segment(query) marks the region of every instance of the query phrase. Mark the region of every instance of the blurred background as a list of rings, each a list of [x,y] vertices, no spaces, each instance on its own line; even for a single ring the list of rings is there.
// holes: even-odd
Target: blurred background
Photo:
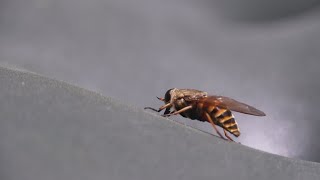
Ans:
[[[164,95],[167,89],[174,87],[181,88],[192,88],[206,91],[212,94],[228,96],[254,106],[266,113],[267,117],[256,117],[235,113],[242,135],[237,139],[244,145],[279,155],[320,162],[320,146],[319,137],[320,120],[318,116],[320,81],[320,60],[320,15],[319,0],[190,0],[60,0],[1,0],[0,5],[0,65],[18,67],[93,90],[140,108],[147,106],[158,107],[163,104],[154,97]],[[212,127],[207,123],[192,121],[179,117],[173,117],[172,119],[212,133]]]

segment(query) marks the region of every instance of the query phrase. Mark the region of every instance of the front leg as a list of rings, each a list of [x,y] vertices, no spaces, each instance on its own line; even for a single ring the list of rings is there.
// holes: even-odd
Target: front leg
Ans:
[[[154,108],[150,107],[146,107],[143,109],[149,109],[155,111],[160,112],[164,109],[169,108],[171,108],[172,104],[171,106],[171,103],[169,103],[163,106],[162,106],[157,110]]]
[[[177,111],[174,111],[168,114],[165,114],[162,116],[167,117],[168,117],[172,115],[176,115],[186,111],[193,108],[190,104],[189,106],[183,108]]]
[[[158,112],[160,112],[164,109],[166,109],[164,113],[165,114],[169,114],[170,113],[170,109],[172,106],[172,104],[171,103],[167,103],[169,104],[164,104],[166,105],[162,106],[157,110],[154,108],[150,107],[146,107],[143,109],[148,109]],[[163,98],[158,97],[156,98],[162,101],[165,101],[165,99]]]

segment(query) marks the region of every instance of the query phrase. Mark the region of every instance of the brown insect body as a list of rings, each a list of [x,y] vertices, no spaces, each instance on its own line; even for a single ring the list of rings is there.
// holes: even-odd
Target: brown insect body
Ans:
[[[207,101],[208,95],[206,92],[190,89],[176,89],[171,92],[172,101],[173,107],[176,111],[178,111],[190,105],[193,107],[179,114],[184,117],[189,118],[193,120],[198,120],[203,122],[208,121],[206,113],[210,116],[213,121],[213,123],[225,129],[229,132],[237,137],[240,135],[240,131],[236,121],[235,120],[233,115],[230,110],[220,108],[214,105],[211,101]]]
[[[206,121],[212,124],[212,125],[219,135],[223,138],[222,136],[215,126],[216,125],[222,127],[224,130],[225,135],[228,139],[234,141],[227,135],[226,131],[227,131],[237,137],[241,134],[238,126],[231,111],[236,111],[242,113],[258,116],[266,116],[263,112],[253,107],[230,98],[222,96],[210,96],[207,92],[191,89],[180,89],[174,88],[168,90],[165,95],[165,98],[157,98],[165,102],[165,105],[159,108],[158,112],[164,109],[166,109],[164,116],[167,116],[179,114],[184,117],[189,118],[193,120]],[[169,112],[171,108],[175,108],[173,112]],[[147,108],[150,109],[155,109],[151,108]]]

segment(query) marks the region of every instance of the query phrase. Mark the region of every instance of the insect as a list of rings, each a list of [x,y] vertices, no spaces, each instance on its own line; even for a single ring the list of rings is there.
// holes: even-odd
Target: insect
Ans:
[[[193,120],[198,120],[204,122],[209,122],[213,127],[219,136],[226,140],[235,141],[227,134],[227,131],[236,137],[240,136],[240,130],[236,121],[231,111],[233,111],[256,116],[265,116],[265,113],[251,106],[235,100],[231,98],[222,96],[210,95],[206,92],[192,89],[182,89],[172,88],[167,91],[164,98],[156,97],[166,104],[157,109],[150,107],[145,107],[145,109],[150,109],[154,111],[160,112],[165,109],[165,111],[162,116],[166,117],[179,114],[184,117],[189,118]],[[216,126],[218,126],[222,128],[227,139],[225,139],[222,135],[218,130]],[[169,111],[173,108],[173,111]]]

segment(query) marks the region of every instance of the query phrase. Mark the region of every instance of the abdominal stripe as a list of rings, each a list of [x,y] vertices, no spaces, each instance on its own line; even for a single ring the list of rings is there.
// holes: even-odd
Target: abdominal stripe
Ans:
[[[238,126],[236,121],[235,120],[233,115],[230,110],[226,109],[221,109],[217,107],[211,111],[211,116],[215,117],[217,124],[227,130],[231,133],[235,135],[235,136],[239,136],[240,134]]]
[[[225,109],[221,109],[217,107],[213,109],[211,113],[211,115],[212,115],[216,118],[218,118],[224,114],[227,110]]]

